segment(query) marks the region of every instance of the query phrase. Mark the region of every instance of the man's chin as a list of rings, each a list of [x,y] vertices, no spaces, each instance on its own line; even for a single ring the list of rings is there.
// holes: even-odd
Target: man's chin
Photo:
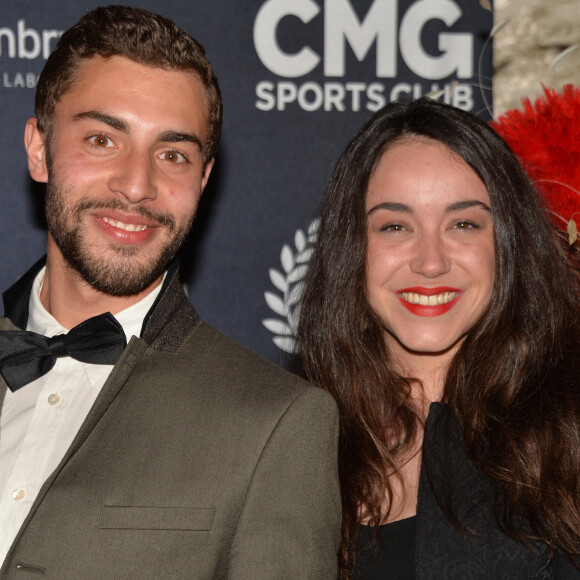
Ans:
[[[134,254],[123,259],[103,261],[93,259],[89,261],[73,259],[66,260],[69,265],[88,285],[102,293],[113,296],[132,296],[143,292],[156,283],[166,270],[172,258],[150,262],[142,259],[138,261]]]

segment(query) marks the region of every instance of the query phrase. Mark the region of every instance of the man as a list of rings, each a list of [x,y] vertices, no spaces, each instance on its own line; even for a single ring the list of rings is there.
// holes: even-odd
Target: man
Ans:
[[[321,391],[265,361],[202,322],[183,293],[173,258],[189,231],[200,196],[211,173],[222,121],[219,87],[201,46],[167,19],[128,7],[107,7],[90,12],[61,37],[38,82],[35,117],[26,124],[25,141],[31,178],[47,183],[46,214],[48,229],[47,255],[4,294],[5,318],[0,318],[0,397],[3,401],[0,428],[0,578],[110,579],[144,578],[333,578],[340,525],[340,504],[336,468],[337,417],[334,403]]]

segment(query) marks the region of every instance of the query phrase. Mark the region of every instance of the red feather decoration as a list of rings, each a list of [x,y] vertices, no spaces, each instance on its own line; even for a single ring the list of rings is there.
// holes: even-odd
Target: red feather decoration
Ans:
[[[517,156],[543,196],[554,223],[560,228],[567,227],[570,244],[574,243],[575,237],[570,230],[575,230],[576,224],[573,218],[580,213],[580,89],[567,84],[561,93],[544,87],[544,95],[538,98],[533,105],[528,98],[522,100],[523,110],[511,110],[490,123],[491,127],[500,134]]]

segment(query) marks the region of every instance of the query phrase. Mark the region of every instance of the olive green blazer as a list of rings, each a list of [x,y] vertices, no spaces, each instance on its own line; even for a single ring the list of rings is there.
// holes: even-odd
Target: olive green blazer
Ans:
[[[133,337],[111,374],[63,460],[43,486],[0,570],[0,579],[50,578],[55,580],[196,579],[335,579],[341,517],[336,454],[338,422],[335,404],[327,394],[274,365],[204,323],[186,299],[176,272],[145,325],[143,338]],[[0,317],[0,330],[16,328],[9,319]],[[0,401],[7,387],[0,375]]]

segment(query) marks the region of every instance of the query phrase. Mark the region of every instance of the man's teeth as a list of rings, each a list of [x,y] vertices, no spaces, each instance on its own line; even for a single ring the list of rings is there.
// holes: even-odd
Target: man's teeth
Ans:
[[[133,232],[139,232],[147,229],[147,226],[143,224],[127,224],[123,222],[109,218],[110,217],[102,217],[103,221],[117,228],[122,229],[126,231]]]
[[[434,306],[449,303],[455,298],[457,292],[445,292],[435,295],[428,296],[421,294],[409,292],[404,292],[400,294],[404,300],[412,304],[415,304],[427,306]]]

